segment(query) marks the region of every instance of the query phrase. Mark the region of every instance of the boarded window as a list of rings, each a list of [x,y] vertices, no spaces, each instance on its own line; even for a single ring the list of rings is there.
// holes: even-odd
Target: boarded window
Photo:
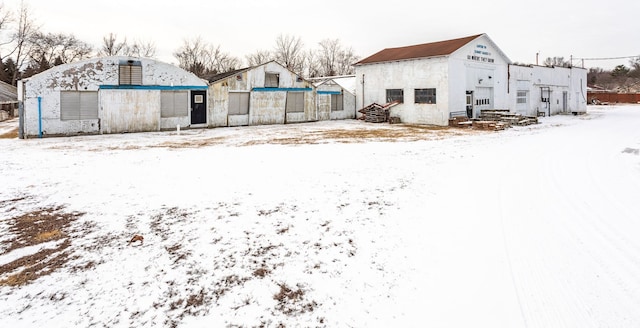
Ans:
[[[435,104],[436,102],[436,89],[434,88],[429,88],[425,89],[415,89],[415,103],[430,104]]]
[[[341,94],[332,94],[331,97],[331,111],[342,111],[343,109],[343,95]]]
[[[187,91],[161,91],[161,117],[165,118],[172,117],[184,117],[188,116],[189,97]]]
[[[287,92],[286,108],[286,112],[289,113],[300,112],[304,112],[304,93],[302,92]]]
[[[120,63],[119,70],[119,85],[142,85],[142,69],[141,62],[137,61],[125,61]]]
[[[525,104],[527,103],[528,93],[527,91],[517,91],[517,103],[520,104]]]
[[[249,113],[249,105],[250,93],[246,92],[234,92],[229,94],[229,106],[228,115],[245,115]]]
[[[392,102],[396,101],[402,103],[403,103],[404,99],[403,98],[403,89],[386,89],[386,98],[387,102]]]
[[[60,98],[60,117],[61,121],[96,119],[98,118],[98,91],[61,91]]]
[[[279,87],[279,74],[275,73],[265,73],[265,87],[268,88],[275,88]]]

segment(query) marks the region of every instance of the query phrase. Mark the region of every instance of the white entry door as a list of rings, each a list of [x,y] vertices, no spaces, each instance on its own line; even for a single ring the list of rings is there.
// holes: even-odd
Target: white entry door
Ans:
[[[481,87],[477,87],[474,93],[474,118],[477,118],[480,114],[482,110],[494,109],[493,104],[493,88]]]

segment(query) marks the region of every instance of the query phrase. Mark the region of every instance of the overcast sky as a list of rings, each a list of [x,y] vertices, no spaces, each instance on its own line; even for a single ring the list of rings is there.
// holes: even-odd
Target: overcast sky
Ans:
[[[512,61],[535,64],[537,52],[541,63],[546,57],[603,58],[633,56],[640,55],[640,1],[634,0],[549,0],[527,1],[515,0],[369,1],[329,0],[311,1],[277,0],[272,1],[254,0],[201,1],[195,0],[151,1],[116,0],[106,1],[66,0],[25,0],[32,11],[33,17],[44,32],[70,33],[96,47],[101,46],[103,36],[113,33],[130,41],[136,40],[156,42],[157,59],[171,63],[178,62],[172,55],[186,40],[201,36],[204,41],[221,46],[222,50],[240,58],[257,50],[271,50],[279,33],[302,37],[306,49],[315,48],[320,40],[339,38],[344,46],[351,46],[357,55],[365,57],[385,48],[411,45],[486,33]],[[585,67],[601,67],[609,69],[618,64],[629,65],[629,58],[612,61],[585,60]],[[18,9],[21,0],[4,0],[5,7]]]

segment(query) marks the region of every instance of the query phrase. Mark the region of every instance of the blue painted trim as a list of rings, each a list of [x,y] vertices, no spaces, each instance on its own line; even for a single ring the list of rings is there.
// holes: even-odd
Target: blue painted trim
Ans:
[[[98,87],[101,89],[113,89],[134,90],[207,90],[209,86],[174,86],[152,85],[102,85]]]
[[[39,125],[38,136],[40,138],[42,138],[42,97],[38,96],[38,121]]]
[[[312,91],[312,88],[253,88],[252,91],[259,92],[274,92],[283,91],[302,92],[308,92]]]
[[[338,91],[317,91],[318,94],[327,95],[338,95],[343,93],[339,91]]]

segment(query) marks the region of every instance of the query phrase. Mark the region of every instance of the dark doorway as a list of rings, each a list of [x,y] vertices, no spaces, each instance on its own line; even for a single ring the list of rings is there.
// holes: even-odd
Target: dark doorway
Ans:
[[[204,124],[207,122],[206,111],[207,108],[206,103],[206,91],[191,91],[191,125],[198,124]]]
[[[466,91],[466,109],[467,117],[469,118],[473,118],[473,91]]]

